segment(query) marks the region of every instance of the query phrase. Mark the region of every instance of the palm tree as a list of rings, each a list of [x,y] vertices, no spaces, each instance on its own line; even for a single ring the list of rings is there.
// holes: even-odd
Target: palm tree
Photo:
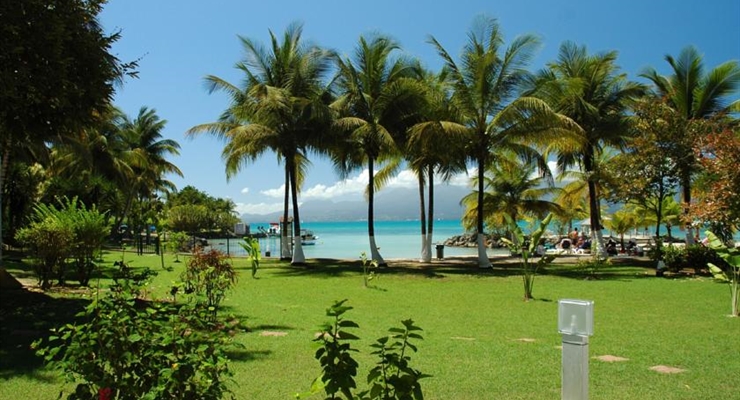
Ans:
[[[360,37],[354,57],[346,59],[336,58],[339,71],[336,81],[339,98],[332,104],[339,114],[335,124],[339,131],[346,133],[335,149],[332,156],[336,167],[342,176],[365,165],[368,170],[368,185],[367,189],[368,209],[368,230],[371,258],[381,265],[385,263],[376,246],[374,228],[374,194],[378,185],[375,181],[375,165],[400,154],[395,142],[404,133],[423,98],[421,87],[414,78],[418,73],[418,66],[402,57],[393,57],[400,49],[400,45],[388,37],[377,35],[369,38]]]
[[[547,174],[543,176],[535,176],[536,168],[531,164],[526,164],[511,156],[502,156],[494,163],[489,165],[485,178],[483,201],[484,219],[489,226],[508,226],[507,221],[519,221],[523,219],[535,218],[542,219],[549,213],[560,212],[562,208],[557,204],[547,199],[560,190],[552,185],[552,177]],[[473,225],[478,218],[478,191],[473,191],[462,199],[461,203],[465,205],[464,222],[466,226]]]
[[[571,42],[565,42],[560,48],[557,61],[549,64],[547,68],[539,72],[533,81],[534,90],[532,93],[548,102],[556,111],[569,117],[580,126],[579,136],[573,147],[557,149],[557,162],[560,172],[577,166],[587,177],[590,221],[596,246],[596,255],[601,256],[604,252],[603,236],[601,230],[600,196],[597,189],[599,178],[597,171],[597,162],[601,154],[610,148],[622,149],[628,134],[628,119],[625,113],[632,101],[644,93],[642,85],[626,80],[626,75],[618,73],[618,68],[615,63],[617,56],[615,51],[592,55],[588,54],[585,46],[578,46]]]
[[[132,206],[133,200],[137,200],[140,204],[156,198],[156,192],[165,193],[175,190],[175,185],[170,181],[166,179],[166,175],[173,174],[183,177],[182,173],[176,165],[167,160],[166,156],[179,154],[180,145],[174,140],[162,138],[162,133],[167,121],[160,119],[155,110],[145,107],[141,107],[138,114],[133,120],[125,114],[119,127],[123,134],[127,149],[128,164],[131,168],[131,174],[126,177],[126,185],[121,189],[125,195],[124,209],[114,226],[118,226],[127,215]]]
[[[279,162],[284,163],[285,191],[283,221],[287,224],[289,220],[289,197],[292,198],[294,245],[292,265],[305,264],[300,235],[300,217],[298,205],[298,194],[309,163],[307,153],[310,149],[322,151],[321,137],[329,125],[330,113],[327,105],[330,99],[330,93],[323,81],[330,69],[333,53],[314,45],[302,42],[302,24],[292,23],[282,36],[282,43],[270,30],[271,46],[267,50],[254,40],[240,37],[246,56],[236,67],[246,75],[243,86],[239,87],[215,76],[206,77],[210,91],[223,91],[231,97],[231,104],[217,122],[199,125],[190,129],[186,134],[193,135],[207,132],[227,141],[222,154],[225,161],[227,178],[231,178],[247,164],[268,151],[276,152]],[[281,258],[290,257],[290,243],[286,229],[282,229]]]
[[[611,219],[604,221],[607,228],[620,236],[620,242],[621,250],[625,251],[624,238],[624,234],[637,227],[637,215],[632,207],[619,210],[615,212],[611,215]]]
[[[671,67],[673,74],[666,76],[661,75],[653,68],[646,69],[640,76],[647,78],[653,83],[656,96],[664,98],[672,109],[686,121],[683,131],[679,133],[674,156],[678,165],[684,211],[684,218],[688,215],[691,202],[691,185],[693,175],[697,172],[699,165],[692,149],[693,140],[688,133],[691,121],[720,116],[733,112],[740,112],[740,100],[729,101],[740,86],[740,67],[737,61],[726,61],[705,74],[702,56],[694,46],[688,46],[682,50],[677,59],[667,54],[665,59]],[[686,243],[691,244],[694,238],[692,225],[685,220],[686,224]]]
[[[465,144],[469,142],[469,130],[459,123],[459,115],[452,101],[447,69],[435,75],[425,70],[421,78],[426,90],[426,102],[420,117],[422,121],[409,128],[405,151],[406,159],[410,168],[416,173],[419,182],[420,216],[422,243],[421,262],[430,262],[434,220],[434,181],[435,173],[440,175],[443,180],[448,180],[456,173],[466,172]],[[425,210],[424,186],[428,186],[428,210]],[[448,123],[453,120],[458,123]]]
[[[470,156],[477,164],[478,187],[477,196],[477,218],[476,229],[478,245],[478,265],[485,268],[491,265],[486,253],[484,238],[484,195],[485,171],[501,149],[507,149],[524,158],[532,159],[529,145],[542,142],[556,133],[563,133],[556,126],[567,126],[568,121],[553,113],[546,103],[533,97],[517,97],[517,92],[528,74],[524,69],[540,42],[535,36],[527,35],[516,38],[508,48],[503,48],[503,38],[498,22],[493,18],[479,17],[470,32],[459,63],[455,62],[453,58],[433,36],[430,40],[450,72],[450,79],[454,89],[453,100],[462,113],[462,124],[472,132],[473,139],[469,149]],[[540,164],[540,170],[547,170],[546,164]]]

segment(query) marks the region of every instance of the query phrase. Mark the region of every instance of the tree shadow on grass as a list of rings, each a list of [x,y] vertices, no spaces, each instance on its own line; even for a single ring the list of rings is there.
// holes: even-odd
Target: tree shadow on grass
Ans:
[[[253,361],[258,360],[263,360],[269,357],[272,353],[272,351],[266,350],[256,350],[252,351],[244,350],[231,350],[225,352],[227,357],[230,361],[245,362]]]
[[[447,276],[456,275],[476,277],[480,278],[521,276],[524,272],[518,259],[514,257],[497,257],[490,259],[492,268],[479,268],[476,259],[466,258],[452,258],[425,263],[406,260],[389,260],[386,267],[374,269],[377,275],[398,275],[421,276],[440,280]],[[613,258],[610,265],[605,265],[595,269],[591,269],[578,265],[576,259],[560,259],[538,270],[537,275],[548,276],[556,276],[573,279],[588,280],[608,280],[627,281],[655,276],[653,264],[649,259],[625,258]],[[305,266],[275,265],[276,275],[288,277],[308,276],[329,278],[352,275],[363,275],[362,263],[358,260],[313,259]]]
[[[81,312],[90,301],[89,299],[75,298],[54,297],[43,293],[35,292],[24,289],[14,289],[12,290],[0,290],[0,378],[8,378],[22,375],[33,378],[48,381],[53,379],[37,371],[43,364],[43,359],[35,355],[35,351],[31,348],[31,344],[38,339],[47,339],[51,334],[50,329],[73,322],[77,313]]]

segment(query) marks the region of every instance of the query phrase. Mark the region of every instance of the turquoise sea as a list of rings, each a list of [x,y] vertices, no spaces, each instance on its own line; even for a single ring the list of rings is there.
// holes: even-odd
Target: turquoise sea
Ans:
[[[358,259],[362,252],[370,253],[366,221],[348,221],[346,222],[307,222],[301,224],[301,228],[312,231],[318,238],[315,245],[302,246],[306,259],[317,258]],[[415,259],[421,256],[420,221],[375,221],[375,237],[380,253],[384,259]],[[434,223],[432,257],[436,256],[435,244],[444,242],[448,238],[465,233],[459,220],[441,220]],[[211,245],[236,256],[245,254],[234,240],[229,241],[227,248],[225,240],[212,239]],[[272,257],[279,257],[280,238],[259,239],[262,253],[269,251]],[[476,256],[478,251],[474,248],[460,248],[444,247],[444,256]],[[259,232],[258,227],[269,228],[268,222],[249,223],[252,233]],[[503,254],[501,250],[489,250],[489,255]]]

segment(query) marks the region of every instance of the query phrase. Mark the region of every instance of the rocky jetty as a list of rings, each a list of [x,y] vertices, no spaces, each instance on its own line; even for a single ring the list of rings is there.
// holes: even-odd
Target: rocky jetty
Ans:
[[[476,247],[477,245],[476,234],[472,233],[468,233],[466,234],[458,235],[451,237],[444,241],[444,245],[450,247]],[[487,248],[500,248],[504,247],[504,243],[500,241],[500,235],[491,236],[493,235],[485,235],[485,243]]]

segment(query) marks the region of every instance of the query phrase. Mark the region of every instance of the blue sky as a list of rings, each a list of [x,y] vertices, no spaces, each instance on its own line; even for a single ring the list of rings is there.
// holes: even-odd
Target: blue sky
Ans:
[[[190,139],[183,133],[194,125],[215,121],[229,102],[224,95],[206,93],[203,77],[212,74],[237,84],[242,78],[233,65],[243,57],[237,34],[268,44],[270,30],[280,35],[293,20],[304,23],[304,39],[349,55],[361,34],[377,32],[389,35],[400,42],[406,54],[417,57],[429,68],[438,69],[442,63],[427,40],[431,34],[453,55],[459,54],[472,21],[477,15],[484,14],[498,19],[508,43],[518,35],[532,33],[540,36],[543,45],[532,65],[533,72],[555,58],[560,44],[567,39],[586,46],[590,52],[618,50],[618,63],[633,80],[644,67],[651,66],[668,74],[665,54],[677,55],[684,46],[694,45],[703,53],[706,67],[713,67],[724,61],[740,59],[740,0],[691,1],[685,0],[624,0],[617,2],[578,0],[520,0],[440,1],[272,0],[268,1],[226,0],[110,0],[100,18],[107,31],[122,30],[122,37],[112,50],[124,62],[140,58],[139,79],[128,79],[118,92],[114,103],[132,117],[143,106],[156,109],[159,116],[168,121],[163,136],[178,141],[182,147],[180,156],[171,159],[184,172],[184,178],[171,177],[178,188],[191,185],[216,197],[231,198],[241,212],[264,213],[280,210],[282,206],[282,168],[274,155],[267,155],[227,181],[220,155],[224,143],[205,135]],[[359,172],[345,182],[339,182],[328,161],[314,158],[300,200],[325,199],[337,200],[360,199],[367,178]],[[410,187],[416,183],[410,174],[404,172],[390,186]],[[462,176],[455,184],[465,184]]]

